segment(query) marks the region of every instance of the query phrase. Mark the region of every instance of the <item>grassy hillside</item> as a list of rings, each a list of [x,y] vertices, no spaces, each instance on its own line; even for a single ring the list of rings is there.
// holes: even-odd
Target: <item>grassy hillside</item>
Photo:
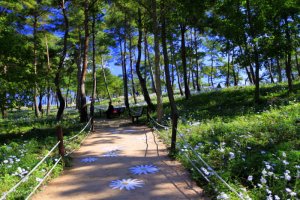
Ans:
[[[238,191],[244,198],[261,199],[275,198],[286,199],[299,199],[300,191],[300,119],[300,85],[298,82],[295,86],[297,92],[293,94],[288,94],[286,84],[264,86],[261,90],[262,100],[260,105],[254,105],[253,100],[254,87],[237,87],[195,95],[188,101],[181,99],[177,100],[177,105],[180,111],[180,124],[178,129],[193,149],[188,148],[184,141],[178,137],[178,147],[179,151],[177,156],[191,171],[194,178],[209,192],[221,199],[231,198],[238,199],[237,195],[230,191],[223,183],[219,181],[210,169],[201,162],[197,162],[195,152],[201,155],[206,162],[230,185]],[[211,181],[210,185],[188,161],[186,154],[191,160],[195,160],[195,164]],[[170,134],[170,130],[161,133],[166,139]],[[165,108],[168,113],[169,109],[166,103]]]

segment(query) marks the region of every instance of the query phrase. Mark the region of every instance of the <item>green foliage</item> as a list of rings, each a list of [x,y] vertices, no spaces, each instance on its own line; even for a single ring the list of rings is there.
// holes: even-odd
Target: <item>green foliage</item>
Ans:
[[[56,123],[54,113],[47,118],[43,117],[35,120],[33,111],[25,110],[11,112],[9,114],[9,118],[0,120],[1,127],[0,132],[0,193],[6,192],[24,177],[49,151],[57,141],[56,134]],[[43,163],[27,180],[21,184],[15,192],[8,196],[8,199],[22,199],[29,195],[32,190],[42,179],[54,164],[59,157],[57,148]],[[84,125],[79,123],[79,115],[71,110],[66,112],[62,121],[61,120],[61,125],[63,128],[64,138],[66,141],[71,137],[78,133],[79,131]],[[80,142],[85,136],[84,132],[71,141],[65,142],[66,149],[68,152],[79,147],[80,146]],[[62,165],[61,161],[51,174],[51,178],[58,176],[62,170],[64,166],[70,166],[69,157]]]
[[[248,196],[254,199],[266,199],[269,191],[283,199],[291,198],[296,199],[295,193],[299,196],[300,187],[299,183],[300,139],[300,127],[298,123],[300,110],[300,93],[288,94],[286,84],[274,85],[264,85],[261,91],[263,102],[259,105],[254,105],[252,99],[253,87],[233,88],[223,89],[219,91],[214,91],[193,96],[190,101],[178,100],[177,102],[181,115],[179,128],[179,132],[182,133],[185,139],[193,149],[193,151],[187,147],[183,140],[179,137],[177,146],[179,151],[177,156],[191,172],[193,176],[206,191],[216,196],[222,192],[227,193],[231,199],[237,199],[236,195],[229,190],[223,183],[219,181],[207,167],[200,162],[195,163],[201,171],[210,173],[209,177],[213,184],[208,184],[205,180],[188,161],[183,153],[187,153],[192,160],[197,160],[194,151],[198,153],[223,179],[239,192],[243,193],[245,198]],[[163,134],[164,139],[171,133],[168,131]],[[298,82],[295,86],[299,92],[300,85]],[[288,193],[286,188],[292,189]]]

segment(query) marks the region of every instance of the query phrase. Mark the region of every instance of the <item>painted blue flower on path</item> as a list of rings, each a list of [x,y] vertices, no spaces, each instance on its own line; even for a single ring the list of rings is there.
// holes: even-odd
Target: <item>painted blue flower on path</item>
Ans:
[[[115,157],[119,156],[118,151],[110,151],[106,152],[103,156],[104,157]]]
[[[124,179],[120,180],[115,180],[111,182],[109,186],[113,189],[118,189],[122,190],[124,189],[129,190],[133,190],[137,188],[138,187],[143,187],[144,183],[142,180],[134,179]]]
[[[140,166],[131,167],[130,169],[131,173],[136,174],[134,175],[148,174],[152,174],[158,172],[159,170],[156,166],[152,165],[138,165]]]
[[[80,160],[82,161],[79,162],[86,163],[91,163],[96,161],[97,160],[99,159],[95,157],[87,157]]]

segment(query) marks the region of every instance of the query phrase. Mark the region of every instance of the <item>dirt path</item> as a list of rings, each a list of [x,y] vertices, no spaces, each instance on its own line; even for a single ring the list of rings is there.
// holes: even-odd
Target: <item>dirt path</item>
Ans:
[[[188,178],[188,174],[183,169],[178,162],[172,161],[167,157],[167,153],[163,144],[146,126],[134,126],[128,121],[113,120],[107,121],[96,121],[96,132],[89,136],[84,142],[81,148],[72,154],[73,160],[73,166],[65,170],[61,176],[53,180],[41,189],[32,199],[39,200],[58,200],[63,199],[70,200],[96,200],[101,199],[110,200],[114,199],[133,200],[164,200],[199,199],[205,199],[202,190],[193,182]],[[141,186],[130,190],[125,189],[113,189],[113,186],[119,187],[111,184],[113,180],[137,179],[136,186]],[[153,173],[137,175],[131,172],[129,169],[138,165],[152,165]],[[95,158],[94,162],[85,163],[81,160],[89,157]],[[128,186],[125,180],[124,185]]]

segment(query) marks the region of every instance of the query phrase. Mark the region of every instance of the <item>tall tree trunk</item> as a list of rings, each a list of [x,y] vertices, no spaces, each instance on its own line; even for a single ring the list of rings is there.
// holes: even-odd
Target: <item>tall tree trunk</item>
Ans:
[[[285,67],[286,75],[286,76],[288,80],[288,84],[289,92],[292,92],[293,88],[292,82],[292,78],[291,73],[292,73],[291,58],[292,44],[291,39],[290,32],[288,28],[288,20],[287,15],[284,19],[286,27],[285,30],[286,41],[287,43],[286,56],[287,58],[285,59],[286,69]]]
[[[143,95],[145,100],[147,104],[149,109],[153,111],[155,110],[155,107],[151,101],[151,99],[148,92],[146,84],[146,81],[142,76],[140,69],[141,53],[142,49],[141,45],[142,41],[142,28],[141,11],[139,6],[138,9],[138,42],[137,46],[138,50],[138,55],[136,63],[136,69],[137,75],[139,79],[142,90]]]
[[[297,56],[298,53],[296,49],[295,51],[295,58],[296,66],[298,73],[298,77],[300,77],[300,67],[298,59],[298,54]]]
[[[43,95],[40,91],[39,97],[39,101],[38,106],[39,112],[43,115],[42,103]]]
[[[268,60],[266,62],[270,77],[271,81],[271,83],[274,83],[273,71],[272,73],[273,69],[273,63],[272,59]]]
[[[156,93],[155,81],[154,78],[152,64],[151,62],[150,55],[148,47],[147,37],[147,33],[145,32],[144,40],[145,50],[145,57],[147,56],[148,59],[149,69],[151,81],[152,91],[154,93]]]
[[[102,56],[101,59],[101,66],[103,74],[104,81],[106,90],[109,98],[109,101],[112,102],[111,94],[110,93],[107,82],[106,73],[104,68],[104,64]]]
[[[83,60],[83,64],[82,71],[80,79],[80,122],[87,122],[88,120],[88,116],[86,100],[85,85],[86,74],[88,62],[88,56],[89,36],[89,0],[85,0],[84,5],[84,30],[85,34],[84,41]]]
[[[96,69],[95,52],[96,54],[95,45],[95,32],[96,14],[94,10],[93,14],[92,27],[92,61],[93,67],[92,71],[93,75],[93,83],[92,96],[90,110],[90,115],[92,119],[91,122],[92,131],[94,131],[94,105],[96,97]]]
[[[252,77],[247,66],[245,68],[250,84],[254,84],[253,83]]]
[[[278,81],[280,84],[282,81],[282,69],[281,68],[279,56],[276,56],[276,63],[277,67]]]
[[[1,109],[2,119],[8,118],[7,117],[7,111],[6,107],[7,99],[6,100],[7,93],[8,92],[5,91],[1,92],[0,99],[0,103]],[[3,74],[5,77],[6,80],[7,78],[7,67],[8,66],[4,65]]]
[[[38,117],[39,117],[40,113],[39,112],[37,100],[38,92],[38,86],[36,81],[37,75],[37,43],[37,13],[34,14],[33,32],[34,47],[33,49],[34,59],[33,63],[34,69],[35,82],[34,89],[34,94],[33,96],[34,100],[33,104],[34,103],[35,116]]]
[[[190,91],[188,83],[187,73],[186,56],[185,40],[185,36],[186,26],[182,24],[180,25],[181,35],[181,55],[182,61],[183,73],[185,93],[185,98],[188,99],[191,97]]]
[[[192,80],[193,90],[196,90],[196,86],[195,81],[193,69],[191,69],[191,76]]]
[[[120,38],[120,50],[122,62],[122,72],[123,76],[124,90],[124,102],[127,109],[129,109],[128,92],[128,81],[126,65],[126,39],[125,37],[124,44],[124,53],[122,49],[123,49],[122,45],[122,41]]]
[[[250,7],[250,1],[248,0],[246,0],[246,9],[247,17],[250,29],[250,34],[252,38],[252,44],[254,49],[254,53],[255,71],[255,90],[254,99],[256,103],[259,103],[260,101],[260,80],[259,73],[260,67],[259,60],[259,56],[257,48],[256,42],[253,41],[256,35],[254,29],[252,22]]]
[[[246,56],[249,66],[251,78],[252,81],[255,85],[256,79],[254,71],[252,64],[250,53],[249,48],[248,50],[248,45],[246,37],[244,37],[244,42],[245,48],[244,53]],[[242,51],[242,47],[240,47],[241,52]]]
[[[194,46],[195,50],[195,54],[196,70],[195,76],[196,80],[196,85],[197,91],[200,91],[199,76],[199,64],[198,51],[198,47],[197,36],[196,38],[197,32],[195,28],[194,30],[194,40],[195,48]]]
[[[229,87],[230,85],[230,51],[228,48],[227,57],[227,70],[226,83],[226,87]]]
[[[59,100],[59,108],[57,112],[56,119],[58,121],[60,121],[62,118],[63,113],[65,106],[65,101],[62,94],[60,87],[61,73],[64,66],[64,62],[67,52],[67,43],[69,28],[69,24],[66,12],[64,0],[62,0],[61,5],[62,13],[64,17],[64,24],[65,28],[64,37],[64,41],[63,52],[60,58],[60,60],[57,72],[55,78],[56,94]]]
[[[238,84],[239,71],[236,72],[235,70],[234,61],[234,57],[235,53],[233,48],[232,57],[232,61],[231,59],[232,66],[232,70],[234,81],[234,86],[237,86]]]
[[[47,104],[46,115],[49,115],[50,111],[51,102],[50,98],[51,94],[51,89],[49,86],[47,89]]]
[[[174,154],[176,150],[176,135],[178,120],[178,113],[176,105],[174,98],[173,91],[171,83],[169,65],[169,61],[167,48],[166,35],[166,27],[165,16],[164,12],[166,12],[165,8],[164,7],[164,0],[163,0],[161,5],[162,7],[161,11],[162,17],[161,22],[162,20],[161,35],[162,43],[164,59],[164,64],[166,80],[166,84],[168,93],[169,100],[171,108],[172,124],[172,129],[171,148],[171,153],[173,153]]]
[[[65,103],[67,109],[68,107],[68,98],[70,89],[71,79],[72,73],[70,72],[69,76],[69,80],[68,81],[66,94],[65,99]]]
[[[82,30],[78,29],[78,45],[77,43],[78,49],[77,49],[75,45],[75,49],[76,48],[74,56],[74,60],[76,60],[77,70],[77,83],[76,100],[76,107],[80,113],[81,104],[80,106],[81,102],[80,96],[81,90],[80,92],[81,88],[80,82],[81,78],[82,68],[81,64],[82,62],[82,46],[81,31]]]
[[[160,67],[159,62],[160,58],[159,43],[159,31],[157,15],[157,5],[156,0],[152,0],[152,4],[153,8],[152,13],[153,24],[154,42],[155,60],[155,83],[156,87],[157,103],[157,116],[159,124],[162,120],[163,114],[162,93],[161,88],[160,71]]]
[[[171,84],[172,88],[174,88],[175,76],[175,68],[173,64],[171,64]],[[171,59],[172,61],[172,58]]]
[[[133,95],[132,93],[134,100],[135,105],[137,102],[136,96],[136,92],[134,80],[133,66],[132,51],[132,37],[130,34],[129,39],[129,49],[130,65],[131,80],[132,86],[132,91]]]
[[[50,80],[49,82],[50,78],[50,69],[51,71],[50,58],[49,53],[48,42],[46,34],[45,35],[45,39],[46,49],[47,65],[47,77],[48,75],[47,82],[47,102],[46,115],[48,115],[50,110]]]

